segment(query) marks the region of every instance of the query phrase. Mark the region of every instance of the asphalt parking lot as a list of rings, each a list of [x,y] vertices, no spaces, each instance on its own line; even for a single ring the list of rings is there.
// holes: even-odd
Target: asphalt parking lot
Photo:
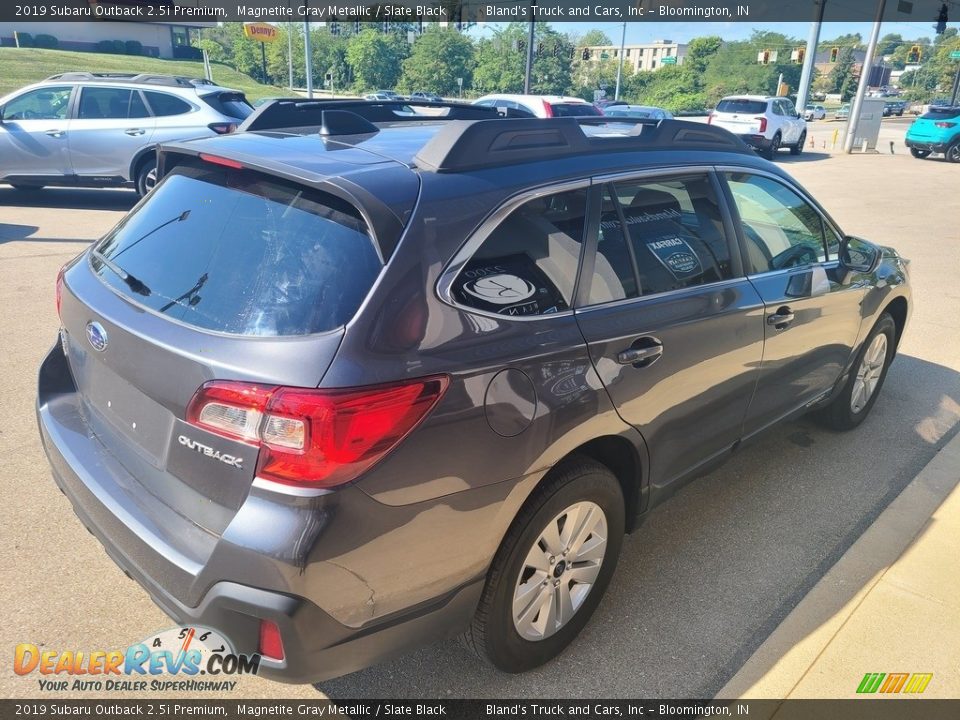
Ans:
[[[709,697],[718,691],[794,606],[960,426],[960,191],[960,168],[940,160],[915,161],[900,144],[896,155],[832,156],[819,150],[779,160],[819,199],[847,232],[895,246],[910,259],[915,303],[912,321],[873,414],[857,431],[843,435],[826,432],[805,419],[782,427],[742,450],[721,469],[683,488],[625,542],[618,571],[603,603],[583,634],[557,661],[524,676],[507,676],[482,666],[453,640],[322,685],[319,690],[333,698],[386,697]],[[47,190],[26,195],[0,185],[0,302],[6,327],[0,358],[0,546],[7,548],[0,571],[1,651],[9,658],[16,643],[31,642],[48,649],[102,650],[124,647],[172,624],[136,585],[126,578],[79,523],[49,477],[33,418],[35,370],[57,333],[53,286],[58,268],[119,220],[135,199],[127,191]],[[317,697],[317,689],[244,678],[230,697]],[[37,697],[37,676],[20,677],[5,669],[0,674],[2,697]],[[840,587],[836,593],[849,596],[858,589]]]

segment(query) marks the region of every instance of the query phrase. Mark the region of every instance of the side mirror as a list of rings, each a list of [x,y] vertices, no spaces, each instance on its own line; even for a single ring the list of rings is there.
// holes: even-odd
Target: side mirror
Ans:
[[[841,241],[839,251],[840,264],[849,271],[859,273],[871,273],[876,270],[881,258],[881,251],[879,247],[863,239],[853,236],[845,236]]]

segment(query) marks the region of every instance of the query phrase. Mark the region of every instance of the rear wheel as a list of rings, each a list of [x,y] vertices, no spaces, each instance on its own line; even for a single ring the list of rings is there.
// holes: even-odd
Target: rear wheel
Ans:
[[[960,163],[960,140],[959,140],[946,149],[945,156],[948,161],[954,163]]]
[[[931,151],[917,148],[911,148],[910,150],[912,155],[914,158],[923,159],[927,157],[931,154]]]
[[[142,197],[150,191],[156,183],[156,172],[157,166],[155,157],[148,157],[138,165],[135,182],[137,194]]]
[[[619,482],[606,466],[587,458],[576,458],[557,468],[553,480],[537,491],[514,522],[493,561],[475,618],[463,638],[466,645],[500,670],[513,673],[531,670],[557,656],[577,635],[597,608],[616,566],[624,532],[624,501]]]
[[[781,137],[778,132],[773,138],[769,146],[763,154],[765,158],[772,161],[779,151],[781,144]]]
[[[836,430],[849,430],[855,428],[866,418],[877,398],[886,376],[895,348],[896,326],[892,318],[888,313],[884,313],[880,317],[864,343],[855,361],[851,374],[839,395],[818,413],[818,418],[827,426]]]
[[[806,131],[803,131],[800,136],[795,146],[790,147],[790,153],[795,156],[800,154],[803,150],[805,144],[806,138]]]

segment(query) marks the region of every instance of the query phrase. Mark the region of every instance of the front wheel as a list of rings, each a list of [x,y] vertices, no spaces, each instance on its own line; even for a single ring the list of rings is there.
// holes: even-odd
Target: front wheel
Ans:
[[[803,150],[806,140],[806,131],[803,131],[800,136],[795,146],[790,147],[790,153],[795,156],[800,155]]]
[[[946,159],[950,162],[955,163],[960,163],[960,141],[957,141],[947,148],[945,155]]]
[[[917,148],[911,148],[910,150],[913,157],[919,159],[923,159],[927,157],[931,154],[931,151]]]
[[[624,501],[619,482],[606,466],[587,458],[576,458],[555,469],[555,477],[533,495],[511,528],[494,558],[475,618],[463,638],[466,645],[498,669],[512,673],[528,671],[554,658],[573,640],[589,620],[600,601],[614,571],[624,535]]]
[[[855,428],[866,418],[878,396],[894,354],[896,335],[896,326],[890,314],[883,313],[865,341],[854,363],[851,373],[840,394],[817,414],[819,419],[830,428],[843,431]]]

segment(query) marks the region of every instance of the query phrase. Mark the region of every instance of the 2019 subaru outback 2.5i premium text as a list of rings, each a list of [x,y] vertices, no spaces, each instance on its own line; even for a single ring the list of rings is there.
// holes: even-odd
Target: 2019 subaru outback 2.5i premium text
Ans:
[[[56,286],[62,330],[39,372],[38,422],[56,482],[109,553],[174,619],[218,628],[243,652],[263,652],[261,672],[293,683],[331,678],[457,631],[497,667],[513,673],[535,667],[560,653],[588,621],[612,577],[624,533],[677,486],[765,428],[811,409],[836,429],[857,427],[874,404],[911,310],[906,263],[891,249],[846,236],[799,185],[724,130],[685,122],[584,119],[498,119],[493,109],[448,105],[445,116],[409,117],[409,103],[281,100],[263,106],[237,134],[163,146],[158,186],[108,234],[64,268]]]

